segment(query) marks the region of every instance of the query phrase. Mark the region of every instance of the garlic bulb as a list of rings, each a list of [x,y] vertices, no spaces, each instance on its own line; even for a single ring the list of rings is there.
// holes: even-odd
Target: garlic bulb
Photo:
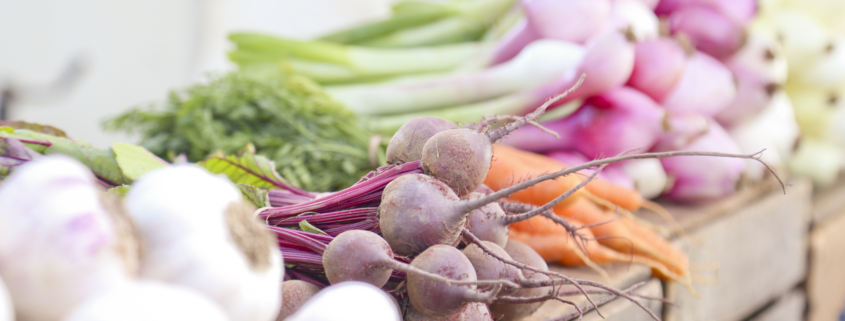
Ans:
[[[351,320],[389,321],[397,321],[401,320],[395,301],[384,291],[368,283],[353,281],[347,281],[330,286],[322,290],[309,300],[293,315],[289,317],[287,321],[318,321]]]
[[[240,191],[225,177],[213,175],[197,165],[176,165],[150,172],[136,182],[126,197],[127,210],[141,232],[145,253],[141,263],[141,273],[143,277],[188,287],[205,294],[222,307],[230,319],[248,321],[274,321],[281,305],[281,284],[283,272],[281,253],[273,236],[253,216],[253,209],[243,203]]]
[[[95,180],[89,169],[72,159],[64,156],[46,156],[21,166],[0,186],[0,275],[6,283],[19,320],[58,320],[87,299],[126,283],[136,273],[138,249],[132,239],[133,235],[115,224],[119,217],[106,211],[105,194],[95,184]]]
[[[180,321],[187,320],[226,321],[227,317],[221,308],[209,299],[189,289],[150,281],[140,281],[125,285],[96,297],[86,302],[64,319],[64,321],[110,321],[114,320],[129,321]]]

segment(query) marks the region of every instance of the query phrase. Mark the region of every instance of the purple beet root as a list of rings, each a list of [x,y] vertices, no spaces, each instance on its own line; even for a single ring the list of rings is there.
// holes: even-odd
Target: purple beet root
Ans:
[[[423,146],[429,138],[438,133],[445,130],[458,128],[459,127],[450,121],[436,117],[418,117],[407,122],[394,134],[389,143],[386,150],[386,158],[389,163],[404,163],[421,159]]]
[[[282,296],[283,300],[280,312],[276,320],[281,321],[293,314],[307,301],[321,290],[316,285],[300,280],[290,280],[282,283]]]

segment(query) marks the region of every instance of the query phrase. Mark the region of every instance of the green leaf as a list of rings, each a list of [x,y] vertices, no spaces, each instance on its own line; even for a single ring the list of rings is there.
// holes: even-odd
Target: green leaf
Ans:
[[[328,236],[328,234],[327,233],[312,225],[306,220],[303,220],[299,222],[299,228],[303,231],[311,233],[319,234]]]
[[[34,123],[30,123],[22,121],[0,121],[0,126],[5,126],[10,127],[16,129],[26,129],[31,131],[50,135],[60,137],[67,137],[65,132],[55,127],[47,125],[43,125]]]
[[[247,145],[244,151],[241,152],[239,157],[235,155],[228,155],[224,156],[219,153],[206,159],[198,164],[204,167],[213,173],[226,175],[233,183],[240,184],[245,184],[265,189],[271,189],[278,188],[289,189],[294,188],[282,178],[275,170],[275,163],[263,156],[255,155],[252,145]]]
[[[139,146],[119,142],[114,142],[111,146],[116,158],[117,163],[124,176],[132,180],[136,180],[149,171],[159,168],[169,166],[169,163],[156,156],[144,148]]]
[[[81,141],[76,141],[65,138],[57,137],[50,146],[44,150],[44,155],[59,154],[69,156],[81,162],[95,173],[98,178],[112,185],[119,185],[130,184],[132,180],[124,175],[117,163],[114,152],[110,149],[101,149],[95,148]]]
[[[131,186],[129,185],[121,185],[107,190],[106,193],[111,194],[117,197],[117,198],[122,199],[129,191]]]
[[[270,207],[268,192],[267,190],[245,184],[239,183],[235,185],[241,190],[241,191],[245,198],[251,202],[256,208],[261,208]]]

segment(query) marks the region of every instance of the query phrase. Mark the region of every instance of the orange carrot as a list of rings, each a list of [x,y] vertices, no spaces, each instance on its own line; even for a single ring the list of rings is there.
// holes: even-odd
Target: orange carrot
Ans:
[[[492,168],[498,166],[502,167],[511,166],[515,167],[509,172],[505,172],[497,175],[504,175],[506,179],[512,179],[512,177],[523,178],[532,173],[534,178],[544,173],[558,171],[569,167],[569,166],[546,156],[516,149],[508,146],[493,145],[494,157]],[[595,179],[586,185],[586,190],[593,195],[611,202],[630,211],[637,211],[642,205],[644,200],[637,191],[618,186],[600,179]],[[561,186],[562,191],[551,197],[541,199],[538,196],[538,204],[548,202],[584,180],[586,176],[572,175],[567,177],[569,185]],[[521,168],[513,164],[518,159],[531,170],[526,172],[518,172]],[[499,177],[495,177],[496,182],[499,183]],[[495,190],[499,189],[490,186]]]
[[[544,217],[534,217],[530,227],[531,231],[517,229],[529,226],[514,227],[510,230],[509,239],[516,240],[530,246],[548,262],[554,262],[568,266],[574,266],[587,265],[607,279],[610,278],[604,270],[596,264],[640,264],[649,267],[654,275],[662,279],[677,281],[688,289],[691,293],[696,294],[691,285],[691,275],[686,272],[679,273],[670,269],[662,263],[639,254],[622,253],[593,240],[594,236],[588,228],[577,231],[585,240],[580,247],[571,235],[567,234],[565,229],[561,226]],[[583,223],[570,219],[570,223],[576,226],[584,226]]]
[[[573,202],[572,206],[562,210],[556,210],[555,213],[563,217],[575,217],[583,223],[591,225],[590,231],[599,238],[600,243],[622,253],[632,253],[651,258],[666,265],[673,272],[682,275],[688,273],[689,263],[686,255],[652,231],[623,216],[618,216],[597,206],[586,198],[583,198]]]
[[[494,151],[492,164],[484,183],[494,190],[499,190],[524,180],[559,170],[562,168],[552,169],[534,166],[522,160],[517,154],[524,152],[506,146],[494,145]],[[577,175],[568,175],[554,180],[547,180],[513,194],[509,197],[530,204],[545,204],[579,184],[584,178]],[[574,200],[580,197],[584,190],[579,190],[554,208],[565,208]]]

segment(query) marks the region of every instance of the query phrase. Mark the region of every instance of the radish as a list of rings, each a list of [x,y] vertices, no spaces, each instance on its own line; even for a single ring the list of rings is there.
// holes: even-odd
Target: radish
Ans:
[[[727,67],[733,72],[737,82],[737,95],[731,103],[719,113],[715,117],[720,123],[728,127],[754,117],[767,106],[786,81],[788,68],[786,59],[780,47],[774,40],[758,34],[751,34],[746,45],[726,62]]]
[[[659,22],[658,18],[647,4],[639,0],[612,0],[610,17],[603,28],[605,33],[612,30],[624,30],[629,28],[634,37],[638,41],[642,41],[648,39],[653,39],[659,37]]]
[[[317,286],[307,282],[299,280],[290,280],[282,283],[282,303],[280,312],[276,320],[279,321],[283,321],[300,309],[300,307],[320,291],[321,290]]]
[[[403,125],[399,129],[391,138],[386,149],[386,158],[389,163],[404,163],[422,159],[422,150],[425,143],[429,138],[435,134],[448,129],[455,129],[459,127],[448,120],[436,117],[419,117],[411,120]]]
[[[350,281],[330,286],[322,290],[309,300],[294,314],[285,320],[292,321],[318,321],[351,320],[394,321],[401,320],[395,301],[385,292],[367,283]]]
[[[668,111],[680,113],[697,113],[708,116],[715,115],[728,106],[736,95],[736,87],[732,73],[725,65],[705,53],[697,52],[690,57],[680,80],[664,99],[662,103]]]
[[[0,186],[0,248],[0,276],[5,282],[19,320],[59,320],[87,300],[125,284],[137,275],[138,247],[129,223],[120,215],[119,208],[111,208],[115,203],[104,200],[108,197],[98,187],[90,170],[74,160],[64,156],[45,156],[19,166]],[[49,308],[45,308],[45,302],[49,302]]]
[[[690,5],[675,11],[670,15],[668,22],[671,33],[676,35],[682,34],[689,38],[695,48],[718,59],[728,58],[743,46],[746,35],[742,25],[737,23],[715,10],[702,6]]]
[[[516,22],[516,23],[502,38],[497,45],[490,62],[491,65],[497,65],[509,60],[518,55],[520,51],[535,40],[540,39],[540,35],[535,31],[528,21],[529,20],[523,18]]]
[[[543,302],[531,303],[521,303],[495,302],[489,306],[495,320],[505,321],[518,320],[535,312]],[[504,248],[505,252],[514,260],[521,263],[529,265],[541,270],[549,270],[545,260],[530,247],[524,244],[514,240],[509,240]],[[541,296],[549,292],[549,288],[538,287],[537,288],[521,289],[511,295],[518,297],[532,297]],[[521,270],[521,273],[530,280],[536,280],[541,281],[549,279],[548,275],[528,270]]]
[[[738,124],[728,131],[743,152],[751,152],[766,149],[774,151],[761,156],[770,166],[781,167],[790,158],[799,135],[799,130],[792,104],[786,94],[781,92],[777,94],[766,108],[756,117]],[[767,168],[758,163],[746,161],[746,171],[744,176],[752,180],[761,180]]]
[[[4,282],[0,278],[0,321],[10,321],[14,320],[15,315],[13,305],[10,298]]]
[[[659,0],[658,3],[654,9],[655,13],[659,15],[670,15],[675,11],[689,4],[694,2],[696,0]]]
[[[369,115],[383,115],[438,108],[481,101],[543,85],[573,70],[579,63],[584,55],[584,48],[577,44],[546,39],[533,42],[527,46],[512,60],[477,72],[456,74],[433,78],[428,77],[417,80],[407,80],[394,83],[370,84],[327,87],[329,95],[357,113]]]
[[[662,101],[677,84],[684,72],[687,61],[687,51],[676,39],[665,37],[656,39],[646,40],[636,44],[635,49],[635,59],[633,71],[626,85],[639,90],[657,101]]]
[[[380,117],[374,120],[374,125],[382,131],[389,132],[394,131],[405,123],[417,117],[436,116],[454,121],[477,122],[480,117],[500,115],[523,115],[533,111],[536,106],[544,102],[549,98],[568,90],[572,92],[555,102],[554,107],[573,102],[624,85],[633,71],[634,52],[633,34],[618,32],[603,33],[592,40],[586,45],[586,54],[575,72],[567,74],[543,86],[529,90],[503,96],[486,101],[436,110],[408,114]],[[582,75],[590,75],[582,80]]]
[[[647,96],[631,88],[621,87],[587,99],[579,110],[566,118],[542,124],[544,126],[560,134],[560,140],[543,134],[537,128],[527,127],[520,128],[503,139],[503,144],[534,152],[545,152],[566,149],[574,149],[589,157],[600,157],[604,155],[615,155],[634,148],[649,148],[654,145],[664,130],[665,110]]]
[[[121,320],[134,321],[157,320],[201,320],[218,321],[228,320],[223,310],[209,299],[193,291],[180,287],[149,281],[138,281],[104,293],[87,301],[62,321],[102,321]]]
[[[676,201],[693,202],[716,199],[733,194],[745,166],[742,159],[732,158],[689,157],[677,157],[673,158],[662,158],[661,162],[670,180],[670,187],[664,195]],[[670,139],[661,140],[653,150],[658,151],[677,150],[682,151],[702,150],[707,151],[726,151],[730,153],[739,153],[740,149],[723,128],[711,120],[709,130],[703,135],[696,138],[687,145],[678,146]]]
[[[135,182],[126,198],[127,209],[143,235],[145,255],[141,268],[141,276],[191,288],[211,298],[220,305],[231,319],[244,320],[276,320],[281,300],[282,259],[279,250],[270,233],[253,216],[253,209],[243,204],[241,192],[225,177],[212,175],[202,168],[194,165],[178,165],[155,170],[145,175]]]
[[[758,0],[692,0],[692,4],[699,5],[711,8],[719,12],[739,25],[744,26],[754,19],[758,10]]]
[[[523,0],[522,4],[530,25],[541,37],[579,43],[584,43],[599,32],[603,24],[610,16],[611,8],[609,0]]]
[[[633,189],[635,184],[630,176],[621,165],[627,163],[627,162],[616,164],[611,164],[605,168],[598,176],[599,179],[603,179],[621,187],[629,188]],[[572,150],[566,150],[562,151],[555,151],[547,153],[546,156],[567,165],[579,165],[590,161],[588,158],[579,152]],[[582,171],[583,174],[589,175],[595,171],[592,169]]]
[[[414,309],[413,306],[407,306],[404,319],[406,321],[492,321],[491,313],[486,304],[477,302],[472,302],[467,304],[464,308],[455,314],[444,317],[430,317],[423,314]]]
[[[659,160],[655,159],[639,159],[622,162],[621,166],[624,170],[634,182],[634,187],[641,195],[645,199],[650,199],[658,197],[665,189],[668,182],[667,174]]]

